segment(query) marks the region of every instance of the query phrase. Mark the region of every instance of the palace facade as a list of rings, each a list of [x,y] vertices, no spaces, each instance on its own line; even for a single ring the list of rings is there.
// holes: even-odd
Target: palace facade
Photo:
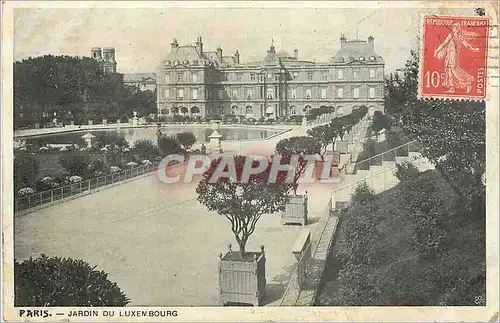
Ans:
[[[223,50],[219,47],[214,51],[204,51],[202,38],[198,37],[196,44],[180,46],[175,38],[171,45],[171,51],[158,67],[156,77],[158,113],[163,116],[178,114],[204,116],[233,114],[257,119],[261,117],[272,118],[294,115],[306,115],[309,110],[323,106],[334,106],[340,115],[348,113],[354,108],[363,105],[369,107],[371,111],[384,111],[384,59],[375,53],[374,38],[370,36],[367,40],[347,40],[343,34],[340,40],[340,49],[329,61],[318,63],[300,59],[297,48],[290,54],[284,51],[276,52],[275,45],[271,45],[262,61],[242,63],[238,50],[231,56],[223,56]]]

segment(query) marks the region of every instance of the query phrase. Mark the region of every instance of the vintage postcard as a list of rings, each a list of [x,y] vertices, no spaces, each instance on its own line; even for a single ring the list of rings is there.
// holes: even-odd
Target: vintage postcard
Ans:
[[[10,322],[309,322],[362,321],[405,322],[498,321],[499,287],[499,199],[498,3],[491,1],[468,2],[430,1],[425,2],[205,1],[147,2],[139,1],[7,1],[2,3],[1,205],[2,225],[2,320]]]

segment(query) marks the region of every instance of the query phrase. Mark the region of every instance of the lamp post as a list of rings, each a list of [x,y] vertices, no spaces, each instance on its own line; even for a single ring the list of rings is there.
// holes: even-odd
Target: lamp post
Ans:
[[[159,122],[157,125],[156,137],[157,135],[157,145],[159,149],[160,146],[160,140],[163,134],[161,130],[161,125]]]

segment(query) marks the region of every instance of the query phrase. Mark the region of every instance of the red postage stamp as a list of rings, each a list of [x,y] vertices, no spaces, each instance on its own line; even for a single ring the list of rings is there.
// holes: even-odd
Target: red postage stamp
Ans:
[[[444,16],[426,15],[423,18],[421,45],[420,75],[419,94],[420,98],[469,99],[484,99],[486,95],[487,51],[488,46],[489,24],[488,18],[484,17]]]

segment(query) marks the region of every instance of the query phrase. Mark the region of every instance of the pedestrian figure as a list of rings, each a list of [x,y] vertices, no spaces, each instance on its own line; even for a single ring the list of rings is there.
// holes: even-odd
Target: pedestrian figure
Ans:
[[[201,152],[202,154],[206,154],[206,147],[202,142],[201,148]]]

